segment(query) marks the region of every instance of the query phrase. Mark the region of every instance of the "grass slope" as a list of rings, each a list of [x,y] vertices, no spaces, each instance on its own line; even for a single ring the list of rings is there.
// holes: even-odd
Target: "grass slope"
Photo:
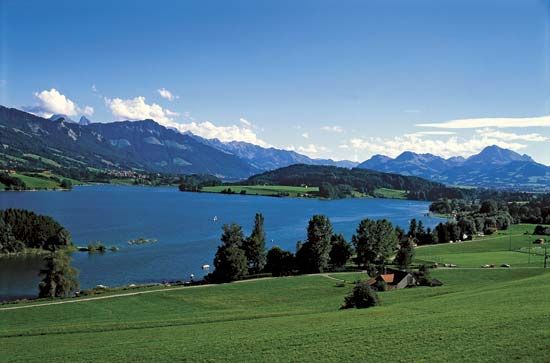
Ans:
[[[541,269],[517,269],[513,270],[443,270],[434,272],[435,277],[445,281],[445,286],[437,288],[415,288],[382,293],[383,305],[374,309],[338,311],[338,307],[353,285],[337,286],[336,281],[320,275],[260,280],[233,284],[195,288],[94,301],[0,312],[0,360],[33,362],[58,361],[272,361],[448,361],[545,361],[550,347],[550,332],[547,327],[550,310],[550,274]],[[361,274],[333,274],[338,278],[353,280]]]

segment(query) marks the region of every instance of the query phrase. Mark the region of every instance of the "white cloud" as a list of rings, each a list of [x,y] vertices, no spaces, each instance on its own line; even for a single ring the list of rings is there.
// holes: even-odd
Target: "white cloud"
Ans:
[[[349,146],[357,151],[363,151],[367,157],[376,154],[380,154],[395,157],[405,151],[410,151],[418,153],[429,153],[447,158],[454,156],[462,156],[466,157],[478,153],[487,146],[494,145],[517,151],[528,146],[522,143],[506,141],[502,139],[485,135],[478,134],[469,139],[461,138],[454,136],[444,139],[433,139],[409,134],[407,135],[390,138],[356,138],[349,140]]]
[[[174,117],[178,116],[178,113],[163,108],[159,105],[154,103],[150,104],[146,104],[146,100],[144,96],[139,96],[132,99],[127,99],[115,98],[113,99],[105,98],[105,102],[115,117],[131,120],[135,120],[152,119],[166,126],[175,127],[177,125],[174,120]]]
[[[91,88],[92,92],[96,93],[98,92],[97,88],[95,84],[92,84]]]
[[[423,127],[427,127],[451,129],[461,129],[484,128],[488,127],[501,128],[524,127],[550,127],[550,116],[542,116],[540,117],[512,118],[484,118],[462,119],[452,120],[439,123],[426,123],[418,124],[415,126]]]
[[[75,116],[78,112],[78,107],[74,102],[54,88],[49,89],[51,90],[44,90],[40,92],[35,92],[34,95],[39,101],[39,105],[34,108],[34,111],[42,116],[49,117],[53,114],[61,114],[69,116]]]
[[[251,127],[252,125],[252,123],[246,119],[244,118],[240,118],[239,121],[243,124],[248,127]]]
[[[82,112],[85,116],[92,116],[94,113],[94,108],[90,106],[85,106]]]
[[[507,141],[519,141],[536,142],[540,142],[549,141],[550,138],[537,133],[523,134],[518,134],[509,132],[505,132],[488,128],[483,128],[485,129],[476,130],[476,133],[485,137],[495,138]]]
[[[297,149],[298,152],[307,154],[313,156],[318,156],[319,153],[325,152],[329,151],[329,149],[323,146],[316,145],[312,144],[309,144],[305,146],[299,146]]]
[[[406,136],[436,136],[449,135],[453,135],[457,134],[455,132],[447,131],[421,131],[419,132],[412,133],[410,134],[406,134]]]
[[[241,127],[237,125],[222,126],[218,126],[208,121],[203,122],[194,122],[182,124],[176,124],[175,126],[179,131],[183,132],[187,131],[202,137],[209,139],[217,138],[222,141],[242,141],[251,143],[265,147],[271,146],[258,137],[253,130],[247,127]]]
[[[139,96],[132,99],[123,99],[117,98],[104,100],[115,117],[131,120],[136,120],[151,119],[163,125],[177,130],[181,132],[190,132],[196,135],[209,139],[217,138],[222,141],[243,141],[266,147],[271,146],[259,138],[256,134],[248,125],[242,126],[238,125],[220,126],[214,124],[208,121],[198,122],[193,118],[189,112],[185,112],[183,117],[192,122],[184,123],[178,123],[175,119],[179,114],[154,103],[147,105],[145,97]]]
[[[172,92],[171,92],[163,87],[163,88],[157,90],[157,91],[161,97],[170,101],[172,101],[178,97],[173,95]]]
[[[304,134],[303,132],[301,136],[304,138],[308,139],[309,137],[309,133],[305,132]]]
[[[343,132],[343,128],[341,126],[335,125],[333,126],[325,126],[321,127],[321,130],[324,131],[330,132],[341,133]]]

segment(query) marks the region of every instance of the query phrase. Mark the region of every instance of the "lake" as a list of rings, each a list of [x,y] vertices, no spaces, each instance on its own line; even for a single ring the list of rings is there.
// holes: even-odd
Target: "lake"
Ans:
[[[252,229],[255,212],[264,213],[268,248],[277,245],[294,252],[296,242],[305,238],[308,221],[313,214],[325,214],[331,219],[335,231],[350,238],[362,218],[386,218],[406,229],[411,218],[421,219],[428,228],[442,221],[438,218],[425,216],[430,204],[426,202],[380,199],[349,199],[328,201],[312,199],[301,199],[180,192],[175,187],[152,187],[96,185],[76,187],[70,192],[39,191],[35,192],[0,192],[0,209],[13,208],[22,208],[53,217],[69,230],[76,245],[85,246],[90,242],[101,241],[106,245],[119,247],[120,251],[101,254],[73,253],[73,264],[80,272],[80,283],[83,290],[100,284],[111,286],[157,282],[165,280],[189,280],[190,273],[200,278],[204,273],[200,267],[204,264],[211,265],[219,240],[222,224],[234,222],[241,224],[248,235]],[[37,275],[42,261],[36,257],[18,258],[0,259],[0,299],[36,296],[39,279]],[[142,238],[158,239],[157,244],[129,245],[128,240]]]

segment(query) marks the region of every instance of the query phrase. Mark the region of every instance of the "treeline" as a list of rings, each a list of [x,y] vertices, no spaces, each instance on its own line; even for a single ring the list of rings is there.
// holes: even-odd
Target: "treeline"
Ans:
[[[453,214],[470,215],[488,214],[492,217],[496,218],[500,216],[501,220],[504,216],[510,218],[510,223],[550,224],[550,194],[544,194],[512,193],[500,192],[501,199],[480,199],[483,201],[470,201],[462,199],[446,199],[433,202],[430,206],[430,212],[449,215]],[[489,194],[494,196],[494,193]]]
[[[5,172],[1,172],[0,175],[0,183],[4,184],[6,190],[10,190],[17,191],[26,190],[27,188],[26,184],[20,179],[10,175],[9,174]]]
[[[241,226],[236,224],[224,225],[221,240],[222,244],[218,248],[214,260],[215,271],[207,276],[207,280],[214,282],[229,282],[264,273],[279,276],[342,270],[351,260],[352,256],[356,256],[353,262],[359,267],[367,270],[373,275],[383,270],[387,264],[392,262],[403,268],[407,268],[413,260],[414,250],[411,240],[399,227],[395,227],[387,220],[375,220],[366,219],[360,222],[351,242],[346,241],[343,235],[334,233],[332,225],[328,217],[321,215],[314,215],[308,223],[306,240],[297,242],[295,253],[274,246],[268,252],[265,247],[264,217],[260,214],[256,214],[254,227],[250,236],[245,236]],[[396,254],[395,260],[390,261],[390,257]]]
[[[220,179],[212,175],[206,174],[193,174],[191,175],[184,175],[180,176],[179,181],[179,191],[185,191],[196,192],[200,191],[202,187],[209,186],[218,186],[223,184]]]
[[[351,169],[328,166],[306,165],[300,164],[286,167],[253,176],[239,184],[254,185],[281,185],[296,186],[307,185],[320,187],[320,196],[327,198],[344,198],[352,195],[356,192],[372,195],[376,189],[383,188],[402,190],[408,191],[408,198],[418,200],[436,200],[441,198],[456,199],[465,198],[472,192],[466,189],[452,188],[439,183],[433,182],[417,177],[386,173],[363,169]]]
[[[9,209],[0,211],[0,254],[23,252],[27,248],[54,251],[68,247],[72,245],[70,233],[65,228],[52,218],[47,216],[38,215],[33,212],[21,209]]]

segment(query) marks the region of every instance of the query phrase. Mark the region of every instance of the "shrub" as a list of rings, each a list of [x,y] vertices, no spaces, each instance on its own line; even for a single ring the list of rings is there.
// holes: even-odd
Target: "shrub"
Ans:
[[[368,285],[366,281],[359,281],[355,286],[353,290],[350,295],[346,296],[343,304],[340,309],[358,308],[359,309],[363,308],[367,308],[379,305],[380,303],[378,296],[374,290]]]

